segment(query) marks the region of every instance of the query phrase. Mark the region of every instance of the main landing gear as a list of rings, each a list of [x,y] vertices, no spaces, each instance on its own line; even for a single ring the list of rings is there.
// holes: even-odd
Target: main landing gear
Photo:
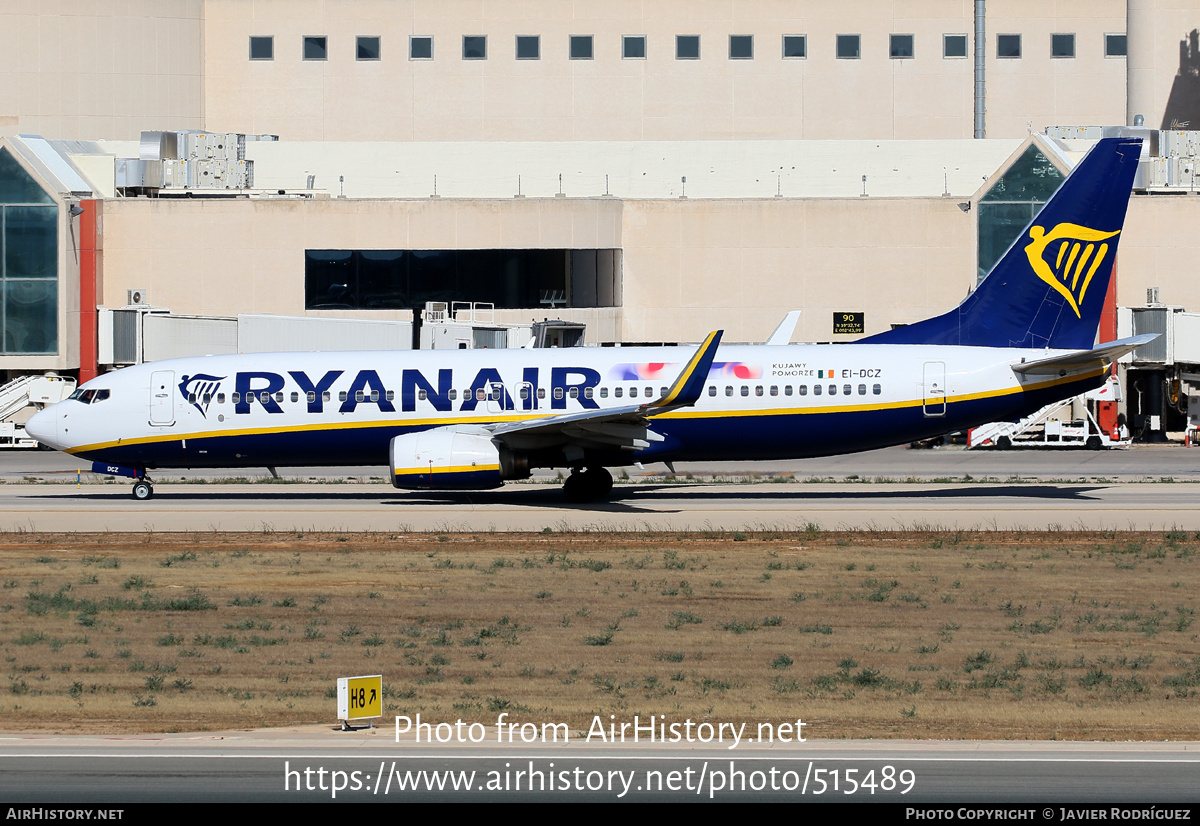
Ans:
[[[607,500],[613,485],[613,479],[610,473],[603,467],[593,467],[588,469],[573,468],[563,485],[563,492],[568,501],[574,503],[582,503]]]
[[[132,495],[135,500],[144,501],[151,499],[153,495],[153,487],[151,481],[147,478],[143,478],[135,481],[132,490]]]

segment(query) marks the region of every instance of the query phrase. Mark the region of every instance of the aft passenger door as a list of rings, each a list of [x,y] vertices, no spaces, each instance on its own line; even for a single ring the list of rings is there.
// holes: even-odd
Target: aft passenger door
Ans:
[[[946,368],[944,362],[928,362],[924,364],[923,385],[923,410],[925,417],[944,417],[946,412]]]
[[[173,371],[156,371],[152,373],[151,380],[149,405],[150,409],[150,424],[158,426],[169,426],[174,424],[174,405],[173,401],[174,375]]]

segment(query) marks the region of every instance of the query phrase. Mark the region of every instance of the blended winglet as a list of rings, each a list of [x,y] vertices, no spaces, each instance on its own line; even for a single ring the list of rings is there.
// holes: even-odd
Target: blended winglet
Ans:
[[[701,396],[724,331],[718,330],[710,333],[685,366],[674,382],[663,396],[646,406],[647,412],[661,412],[665,408],[685,407],[694,404]]]

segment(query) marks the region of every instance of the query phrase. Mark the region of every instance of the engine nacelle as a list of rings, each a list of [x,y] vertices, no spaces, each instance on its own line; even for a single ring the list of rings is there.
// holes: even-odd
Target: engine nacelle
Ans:
[[[490,489],[501,486],[504,478],[512,478],[503,472],[501,449],[488,432],[481,429],[477,431],[446,427],[393,437],[390,444],[390,463],[393,485],[398,488],[416,490]]]

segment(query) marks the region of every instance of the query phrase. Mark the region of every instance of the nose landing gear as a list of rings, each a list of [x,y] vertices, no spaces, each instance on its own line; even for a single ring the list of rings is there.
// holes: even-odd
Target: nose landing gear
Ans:
[[[149,479],[145,478],[136,481],[133,486],[132,491],[132,495],[135,500],[144,501],[151,499],[153,495],[153,487]]]
[[[607,500],[614,482],[611,475],[604,467],[593,467],[588,469],[573,468],[563,485],[564,496],[570,503],[582,503]]]

